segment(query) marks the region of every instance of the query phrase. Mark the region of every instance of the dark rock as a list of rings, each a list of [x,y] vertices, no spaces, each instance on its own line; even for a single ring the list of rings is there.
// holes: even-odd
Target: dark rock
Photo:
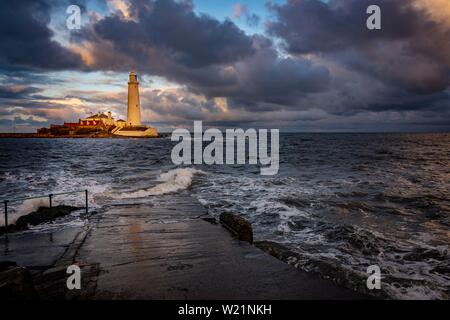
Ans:
[[[37,296],[32,277],[30,273],[27,269],[20,267],[16,266],[12,266],[0,272],[0,300],[28,300],[36,298]]]
[[[66,206],[62,205],[63,206],[58,206],[50,208],[46,207],[41,207],[36,211],[26,215],[19,217],[16,222],[16,227],[20,230],[24,230],[30,225],[37,225],[46,222],[51,221],[59,217],[65,216],[76,210],[81,209],[79,208],[70,206]]]
[[[51,221],[59,217],[65,216],[76,210],[82,209],[81,208],[61,205],[50,208],[46,207],[41,207],[36,211],[26,215],[22,216],[17,219],[16,224],[9,224],[7,228],[8,233],[11,233],[20,231],[27,230],[29,225],[33,225],[32,226]],[[6,234],[6,227],[2,226],[0,228],[0,235]]]
[[[365,284],[365,278],[362,278],[358,275],[354,274],[344,267],[342,267],[336,260],[336,263],[330,263],[323,261],[318,257],[313,257],[309,255],[305,255],[302,251],[295,251],[281,244],[271,241],[257,241],[253,244],[258,248],[276,258],[289,264],[327,279],[331,280],[336,284],[358,292],[361,292],[365,294],[365,299],[383,298],[387,298],[384,292],[379,290],[375,292],[368,290]]]
[[[16,262],[12,261],[0,261],[0,271],[3,271],[9,268],[10,267],[15,267],[17,266]]]
[[[242,218],[230,213],[222,213],[220,216],[220,223],[232,233],[241,241],[246,241],[253,244],[253,233],[251,224],[249,222]]]
[[[282,245],[272,241],[257,241],[259,242],[255,242],[255,246],[271,255],[279,260],[287,262],[288,258],[295,255],[292,251]]]
[[[210,215],[204,215],[206,216],[202,216],[201,219],[208,222],[213,224],[217,224],[217,222],[216,218]]]
[[[265,252],[278,259],[287,263],[292,263],[292,261],[303,261],[303,265],[308,271],[312,271],[317,273],[321,275],[332,275],[331,278],[336,282],[342,284],[340,280],[336,277],[345,273],[340,271],[337,265],[328,264],[320,260],[304,256],[301,252],[297,252],[279,243],[271,241],[255,241],[255,246]]]

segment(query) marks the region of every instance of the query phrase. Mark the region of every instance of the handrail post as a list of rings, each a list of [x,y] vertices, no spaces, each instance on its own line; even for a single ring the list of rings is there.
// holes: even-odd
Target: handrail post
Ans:
[[[5,229],[5,233],[9,232],[8,231],[8,217],[7,206],[8,200],[5,200],[4,203],[4,219]]]
[[[11,202],[22,201],[30,199],[45,198],[46,196],[44,195],[42,196],[31,197],[21,198],[17,198],[10,200],[3,200],[4,206],[4,210],[5,232],[7,232],[8,226],[8,203]],[[76,190],[78,191],[74,191],[62,193],[50,194],[48,195],[49,201],[49,207],[52,208],[53,206],[53,197],[56,195],[79,193],[84,192],[81,190]],[[86,189],[84,190],[85,194],[85,209],[87,215],[89,211],[88,196],[88,190]]]
[[[85,201],[86,207],[86,214],[88,214],[88,191],[86,188],[85,193],[85,200],[86,202]]]

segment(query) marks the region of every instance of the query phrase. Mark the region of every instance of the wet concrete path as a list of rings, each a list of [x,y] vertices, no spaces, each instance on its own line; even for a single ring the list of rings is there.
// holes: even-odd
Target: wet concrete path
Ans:
[[[92,299],[355,299],[364,297],[335,285],[314,275],[302,272],[247,243],[233,238],[228,231],[219,225],[202,220],[207,211],[194,199],[185,193],[183,194],[155,197],[152,204],[140,204],[112,206],[103,212],[91,216],[88,225],[83,228],[68,229],[52,234],[11,234],[8,242],[2,242],[0,261],[12,260],[23,266],[34,269],[37,275],[35,281],[40,289],[50,299],[71,298]],[[81,265],[82,287],[80,291],[66,291],[66,268],[73,263]]]
[[[74,261],[86,265],[98,265],[98,274],[95,279],[96,285],[92,299],[98,299],[309,299],[358,298],[357,294],[337,287],[330,282],[299,271],[247,243],[236,240],[222,227],[205,221],[200,217],[206,213],[204,208],[188,195],[172,196],[159,198],[153,206],[143,205],[121,206],[113,207],[97,218],[82,246],[77,251]]]

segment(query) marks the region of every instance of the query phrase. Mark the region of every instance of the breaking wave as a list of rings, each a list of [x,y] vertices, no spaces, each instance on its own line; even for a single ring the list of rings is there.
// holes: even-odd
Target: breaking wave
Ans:
[[[435,201],[424,195],[414,202],[410,201],[411,197],[395,199],[398,204],[404,200],[405,206],[398,205],[394,207],[393,202],[381,201],[378,193],[370,194],[363,189],[331,190],[325,185],[307,185],[304,181],[290,177],[280,177],[264,178],[234,175],[211,175],[193,185],[193,193],[212,215],[218,216],[223,212],[233,212],[245,218],[252,224],[256,243],[267,241],[285,257],[285,261],[304,271],[316,273],[339,284],[360,292],[385,298],[406,299],[449,299],[449,276],[450,258],[447,234],[445,230],[448,214],[445,201]],[[368,265],[378,265],[382,271],[382,289],[378,292],[370,292],[365,286]],[[394,209],[399,212],[405,214],[392,214]]]
[[[116,197],[121,199],[128,198],[143,198],[143,197],[160,195],[177,192],[177,191],[184,190],[190,187],[192,183],[195,174],[204,174],[205,172],[191,168],[177,168],[161,174],[158,179],[161,183],[151,188],[137,191],[129,193],[122,193]]]
[[[9,224],[14,224],[17,220],[20,217],[26,214],[28,214],[35,211],[40,207],[48,207],[49,205],[48,198],[41,198],[39,199],[35,199],[25,200],[17,209],[13,210],[9,210],[8,218],[9,222]],[[5,224],[3,213],[0,218],[0,226],[4,226]]]

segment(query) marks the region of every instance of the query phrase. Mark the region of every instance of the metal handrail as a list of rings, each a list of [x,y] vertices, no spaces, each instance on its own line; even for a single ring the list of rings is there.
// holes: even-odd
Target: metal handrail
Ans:
[[[66,192],[54,193],[46,195],[29,197],[14,198],[14,199],[3,200],[4,206],[4,211],[5,219],[4,217],[5,225],[5,233],[9,232],[8,231],[8,203],[35,199],[44,198],[48,197],[49,199],[49,207],[52,208],[52,199],[54,196],[65,195],[84,192],[85,194],[85,206],[86,214],[88,214],[88,191],[87,189],[85,190],[81,190]]]

